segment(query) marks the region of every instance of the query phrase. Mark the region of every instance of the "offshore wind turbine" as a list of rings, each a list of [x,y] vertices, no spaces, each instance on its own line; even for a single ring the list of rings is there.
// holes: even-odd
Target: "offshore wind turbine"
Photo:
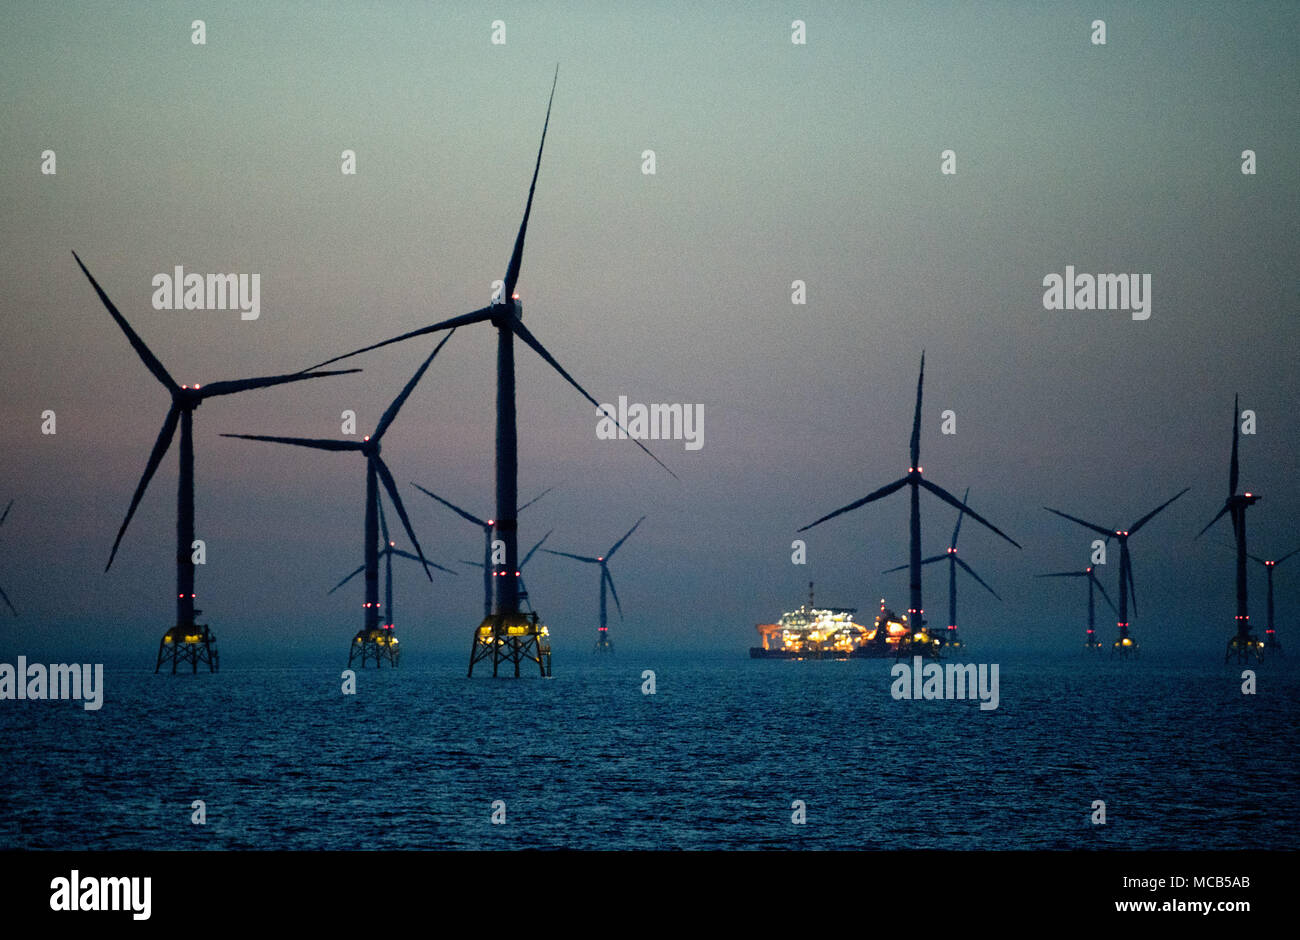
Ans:
[[[315,371],[203,384],[177,384],[160,361],[132,328],[87,269],[74,251],[73,256],[103,303],[145,365],[171,395],[172,403],[113,545],[105,571],[110,569],[122,539],[150,481],[167,452],[179,424],[180,429],[176,559],[177,571],[177,607],[176,624],[167,630],[160,642],[155,673],[169,656],[175,674],[178,662],[188,662],[196,673],[199,662],[206,662],[213,673],[218,670],[219,655],[215,646],[216,638],[207,625],[195,623],[195,617],[202,612],[195,607],[194,516],[194,460],[192,424],[194,411],[209,398],[309,379],[360,371],[356,369],[321,372]]]
[[[1229,476],[1229,494],[1220,510],[1197,535],[1198,539],[1225,514],[1229,514],[1233,525],[1236,548],[1236,596],[1235,635],[1228,641],[1225,657],[1225,663],[1235,655],[1239,662],[1244,662],[1252,655],[1261,660],[1265,643],[1256,639],[1250,630],[1248,610],[1247,581],[1247,545],[1245,511],[1262,497],[1251,492],[1238,493],[1239,470],[1238,449],[1239,427],[1238,396],[1234,396],[1233,429]]]
[[[235,434],[222,434],[227,437],[270,442],[336,452],[348,451],[361,453],[366,459],[365,533],[364,550],[365,595],[363,625],[350,643],[349,666],[360,655],[362,669],[372,655],[378,668],[386,658],[395,668],[398,664],[398,643],[392,624],[380,625],[378,587],[379,548],[378,541],[379,483],[383,485],[430,580],[429,563],[425,558],[400,497],[391,473],[380,455],[382,438],[392,424],[401,408],[437,354],[454,334],[454,329],[434,349],[382,415],[373,433],[358,441]]]
[[[543,550],[551,554],[569,558],[587,564],[597,564],[600,569],[600,595],[599,610],[600,620],[595,648],[595,652],[612,652],[613,646],[608,636],[607,615],[606,584],[613,597],[621,620],[622,618],[621,605],[611,576],[608,569],[608,562],[617,551],[644,520],[643,515],[627,533],[614,544],[605,555],[592,557],[551,550]]]
[[[1274,594],[1273,575],[1277,565],[1300,552],[1298,548],[1277,559],[1266,559],[1250,554],[1250,558],[1264,566],[1267,572],[1267,624],[1265,632],[1266,636],[1266,648],[1274,650],[1278,654],[1282,654],[1282,646],[1276,635],[1274,617]]]
[[[13,613],[16,617],[19,615],[2,588],[0,588],[0,597]],[[2,525],[7,517],[14,501],[12,498],[4,511],[0,516],[0,525]]]
[[[967,502],[969,491],[967,487],[948,548],[945,553],[922,560],[921,566],[942,561],[946,559],[949,563],[949,621],[945,637],[942,644],[944,648],[959,648],[963,645],[957,631],[956,619],[957,591],[956,571],[959,566],[983,586],[1001,602],[1002,598],[961,559],[957,555],[957,542]],[[890,573],[906,569],[910,566],[905,564],[887,570],[881,573]]]
[[[473,563],[483,570],[484,604],[484,618],[488,619],[492,616],[493,594],[492,546],[495,519],[483,520],[418,484],[412,482],[411,485],[453,511],[472,524],[481,528],[484,536],[484,553],[482,563]],[[516,515],[542,498],[555,487],[550,487],[517,509]],[[522,562],[519,569],[522,571]]]
[[[554,530],[552,529],[547,532],[525,555],[520,562],[520,575],[519,580],[520,588],[518,596],[521,604],[528,603],[530,613],[533,609],[528,599],[528,594],[524,574],[528,562],[539,548],[547,540]],[[490,571],[490,565],[480,561],[462,560],[461,563],[470,566],[479,568],[485,571]]]
[[[378,503],[378,517],[384,546],[377,555],[383,561],[385,568],[385,595],[382,609],[385,613],[381,626],[381,630],[395,631],[395,612],[393,598],[393,584],[392,561],[394,556],[418,562],[422,560],[418,556],[397,548],[390,535],[380,497]],[[364,562],[326,593],[331,594],[358,574],[365,572]],[[400,656],[400,649],[396,636],[389,633],[391,658],[395,666]],[[455,576],[456,572],[430,561],[426,563]]]
[[[557,68],[525,209],[501,290],[488,306],[342,355],[320,364],[325,365],[377,348],[427,334],[485,321],[497,329],[496,492],[495,537],[504,543],[504,563],[495,565],[493,574],[498,580],[492,612],[474,631],[468,673],[472,677],[475,664],[490,658],[495,677],[502,662],[512,663],[517,677],[523,660],[536,663],[542,676],[550,676],[549,628],[541,624],[536,611],[526,616],[520,611],[517,529],[517,494],[518,448],[516,416],[514,339],[518,336],[598,410],[600,405],[561,365],[522,322],[522,307],[516,289],[520,273],[526,234],[558,75]],[[632,436],[633,442],[671,475],[677,477],[639,440]]]
[[[922,597],[921,570],[922,564],[919,501],[919,489],[924,488],[955,507],[1018,548],[1019,544],[943,488],[922,477],[919,452],[925,356],[922,352],[910,449],[910,465],[907,475],[799,529],[805,531],[837,516],[889,495],[905,486],[910,487],[911,510],[910,517],[910,600],[907,618],[910,626],[908,637],[897,646],[896,653],[899,657],[911,653],[927,656],[938,656],[941,642],[926,632]]]
[[[1034,575],[1039,578],[1082,577],[1087,578],[1088,592],[1088,625],[1085,638],[1085,648],[1089,650],[1101,650],[1101,642],[1096,638],[1095,629],[1095,612],[1094,589],[1099,591],[1113,611],[1117,610],[1095,573],[1094,566],[1090,565],[1083,571],[1060,572]]]
[[[1185,488],[1174,496],[1139,519],[1126,530],[1109,529],[1049,507],[1043,507],[1053,513],[1109,538],[1116,538],[1120,545],[1118,626],[1120,635],[1112,647],[1112,653],[1118,652],[1124,655],[1137,652],[1138,644],[1130,635],[1128,613],[1128,600],[1132,599],[1134,612],[1136,612],[1136,599],[1128,540],[1155,516],[1187,492],[1189,488]]]

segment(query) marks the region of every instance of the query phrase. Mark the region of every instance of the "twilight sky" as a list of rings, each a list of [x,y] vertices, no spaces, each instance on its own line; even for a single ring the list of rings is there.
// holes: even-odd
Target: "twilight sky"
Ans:
[[[906,495],[901,493],[807,532],[809,565],[790,564],[795,529],[905,474],[918,358],[928,355],[921,465],[1025,546],[1023,553],[968,524],[961,554],[1006,600],[1001,605],[968,581],[960,621],[971,644],[1073,650],[1081,643],[1084,585],[1030,577],[1085,565],[1091,534],[1043,511],[1043,505],[1122,528],[1187,485],[1192,490],[1132,540],[1138,602],[1133,631],[1148,648],[1220,650],[1233,629],[1230,525],[1191,541],[1226,496],[1232,394],[1258,414],[1258,434],[1242,438],[1242,485],[1265,496],[1247,515],[1252,552],[1276,557],[1300,545],[1297,282],[1299,8],[1292,4],[755,4],[701,12],[696,4],[197,3],[190,6],[17,2],[0,6],[0,502],[16,501],[0,535],[0,582],[23,616],[0,615],[0,654],[136,647],[147,660],[174,614],[175,448],[153,481],[109,574],[102,567],[169,403],[73,263],[73,249],[180,383],[286,372],[482,305],[505,268],[520,219],[555,64],[561,72],[520,281],[527,326],[599,401],[702,403],[704,448],[652,443],[679,483],[627,441],[597,441],[595,410],[522,344],[518,350],[521,498],[558,486],[521,521],[524,548],[554,527],[548,548],[602,554],[641,514],[649,517],[611,565],[627,619],[612,626],[621,650],[744,649],[816,580],[819,602],[871,609],[880,597],[906,608],[906,575],[879,573],[906,560]],[[221,432],[336,437],[346,408],[366,434],[437,340],[428,337],[357,358],[364,373],[209,401],[196,414],[197,527],[209,554],[197,577],[198,602],[233,666],[239,650],[341,651],[360,623],[362,586],[324,593],[362,560],[363,460],[218,437]],[[413,480],[484,516],[491,515],[495,332],[484,324],[459,331],[435,361],[383,442],[427,555],[444,564],[479,556],[481,534],[407,485]],[[481,581],[471,569],[427,582],[414,566],[398,578],[397,622],[406,647],[466,650],[481,612]],[[527,582],[560,654],[585,654],[595,634],[597,569],[539,554]],[[1045,311],[1042,278],[1067,266],[1094,273],[1150,273],[1151,319],[1116,311]],[[151,278],[179,264],[188,272],[259,272],[262,312],[153,310]],[[1296,645],[1300,557],[1276,574],[1284,641]],[[955,511],[923,494],[924,553],[943,550]],[[946,573],[926,568],[930,621],[946,622]],[[1252,565],[1252,620],[1263,628],[1263,573]],[[940,175],[940,151],[955,150],[957,175]],[[191,44],[191,20],[206,20],[207,45]],[[339,172],[343,149],[357,151],[356,176]],[[807,21],[807,45],[790,43],[794,18]],[[1106,20],[1107,45],[1089,42],[1094,18]],[[807,282],[807,305],[791,304],[792,280]],[[957,434],[939,433],[943,410],[957,412]],[[506,21],[506,45],[490,43],[492,20]],[[1244,149],[1257,152],[1258,174],[1241,174]],[[57,412],[57,435],[40,434],[45,409]],[[45,149],[56,151],[57,175],[39,172]],[[656,151],[656,175],[641,173],[644,149]],[[1114,595],[1119,553],[1101,576]]]

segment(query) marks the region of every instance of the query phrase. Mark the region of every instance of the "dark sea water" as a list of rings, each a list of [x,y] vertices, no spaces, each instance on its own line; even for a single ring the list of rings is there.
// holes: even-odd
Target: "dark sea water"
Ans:
[[[1207,659],[1119,661],[1072,656],[1008,659],[972,653],[966,660],[1000,663],[1000,706],[983,712],[975,701],[896,701],[889,696],[891,662],[751,662],[742,651],[709,657],[635,654],[556,656],[553,679],[466,679],[464,656],[419,657],[409,650],[401,669],[360,672],[357,696],[341,695],[341,665],[266,667],[226,663],[218,675],[157,676],[137,662],[106,665],[104,708],[93,713],[72,702],[0,702],[0,849],[497,849],[566,847],[584,849],[1207,849],[1296,848],[1300,808],[1300,664],[1287,659],[1258,666],[1259,694],[1241,694],[1241,669]],[[191,802],[206,801],[207,825],[191,824]],[[656,671],[657,695],[643,695],[641,672]],[[806,802],[807,824],[791,824],[793,800]],[[1106,825],[1090,822],[1093,800],[1106,802]],[[506,802],[506,824],[489,822],[495,800]]]

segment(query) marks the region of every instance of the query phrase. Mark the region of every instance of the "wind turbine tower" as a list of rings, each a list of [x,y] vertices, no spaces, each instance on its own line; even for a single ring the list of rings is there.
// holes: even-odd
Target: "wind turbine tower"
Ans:
[[[626,534],[615,543],[605,555],[592,557],[551,550],[543,550],[551,554],[569,558],[582,563],[599,565],[600,571],[599,622],[595,650],[598,654],[612,652],[614,646],[608,636],[606,586],[612,594],[620,617],[622,618],[621,604],[608,569],[608,562],[618,550],[644,520],[643,515]]]
[[[484,520],[472,514],[419,484],[412,482],[411,485],[451,510],[464,519],[482,530],[484,537],[484,552],[482,562],[469,563],[481,569],[483,573],[484,605],[484,619],[491,618],[493,609],[493,569],[492,562],[495,519]],[[551,487],[518,508],[516,515],[538,501],[555,487]]]
[[[1276,635],[1274,613],[1274,590],[1273,577],[1276,566],[1296,554],[1300,549],[1296,549],[1291,552],[1277,559],[1269,560],[1253,555],[1248,556],[1253,560],[1265,567],[1267,574],[1267,624],[1265,632],[1265,648],[1272,651],[1278,655],[1282,655],[1282,646]]]
[[[378,508],[379,522],[384,546],[377,554],[384,564],[385,588],[380,630],[386,632],[391,641],[387,645],[392,665],[399,665],[400,647],[395,632],[395,610],[393,596],[393,572],[392,561],[394,557],[420,562],[420,557],[397,548],[390,535],[380,496]],[[326,593],[332,594],[358,574],[364,573],[366,567],[364,562]],[[365,657],[369,650],[359,649],[354,637],[349,664],[358,652],[362,652],[364,668]],[[433,562],[427,563],[451,574],[458,574]],[[376,666],[381,663],[376,654]],[[373,652],[378,653],[378,644]]]
[[[926,632],[922,596],[921,573],[922,568],[919,493],[922,487],[970,517],[1016,547],[1020,545],[942,487],[923,477],[920,462],[920,437],[925,356],[922,352],[910,448],[910,465],[907,475],[799,529],[805,531],[837,516],[889,495],[906,486],[910,488],[910,599],[907,617],[909,628],[908,637],[897,645],[896,656],[915,655],[938,657],[941,651],[941,641]]]
[[[1094,590],[1098,590],[1114,612],[1115,607],[1096,575],[1094,567],[1090,565],[1083,571],[1060,572],[1035,575],[1035,577],[1070,578],[1082,577],[1087,578],[1088,596],[1088,623],[1085,638],[1085,649],[1089,651],[1099,651],[1102,647],[1102,643],[1096,638],[1095,623],[1095,611]]]
[[[468,672],[471,677],[477,663],[491,661],[493,677],[498,675],[503,664],[512,665],[516,678],[523,662],[535,663],[543,677],[550,676],[549,631],[535,611],[527,615],[520,610],[520,576],[517,533],[518,434],[516,416],[515,337],[530,347],[597,409],[600,405],[561,365],[522,322],[523,311],[517,291],[528,223],[542,156],[555,87],[554,80],[522,222],[500,291],[486,307],[338,356],[318,365],[325,365],[393,343],[435,332],[488,321],[497,331],[496,455],[495,472],[497,510],[492,533],[504,544],[504,561],[493,566],[492,577],[497,580],[492,611],[473,632]],[[637,438],[630,439],[675,479],[675,475]],[[616,422],[626,432],[622,422]]]
[[[188,663],[196,673],[201,662],[207,664],[212,673],[218,670],[219,660],[215,637],[208,625],[196,623],[195,572],[194,456],[192,423],[194,411],[209,398],[321,377],[361,371],[357,369],[326,372],[307,371],[291,374],[212,383],[203,386],[176,383],[160,361],[131,327],[74,252],[77,263],[143,363],[171,395],[172,403],[113,545],[105,571],[110,568],[122,539],[151,479],[168,451],[178,426],[180,430],[176,552],[177,580],[177,604],[176,623],[166,631],[159,645],[155,673],[170,658],[172,674],[180,663]]]
[[[1248,609],[1247,580],[1247,564],[1246,509],[1261,499],[1261,495],[1250,492],[1238,493],[1239,471],[1238,448],[1240,414],[1238,396],[1234,396],[1232,448],[1230,457],[1229,494],[1220,510],[1198,535],[1198,539],[1224,515],[1229,514],[1233,526],[1236,549],[1236,599],[1235,634],[1227,643],[1225,662],[1235,658],[1240,662],[1246,662],[1252,657],[1261,661],[1265,646],[1264,642],[1255,638],[1250,629]]]
[[[959,566],[1001,602],[1002,598],[957,555],[957,542],[969,492],[969,486],[965,492],[950,543],[945,553],[922,560],[922,566],[947,560],[949,580],[949,621],[942,644],[944,649],[955,649],[963,646],[957,630],[957,586],[956,573]],[[901,565],[881,573],[890,573],[906,569],[909,565]]]
[[[1078,524],[1110,539],[1115,538],[1120,544],[1118,626],[1119,636],[1112,647],[1112,653],[1127,657],[1138,653],[1138,643],[1131,635],[1128,614],[1128,603],[1131,598],[1136,613],[1136,601],[1129,546],[1129,539],[1166,507],[1187,492],[1189,488],[1185,488],[1174,496],[1138,520],[1127,530],[1109,529],[1049,507],[1044,507],[1048,511]]]
[[[399,411],[437,354],[451,337],[453,330],[434,349],[381,417],[374,432],[361,441],[234,434],[222,434],[226,437],[277,443],[333,452],[360,452],[366,460],[365,521],[363,555],[364,559],[365,593],[363,625],[350,643],[349,666],[360,656],[362,668],[372,657],[379,668],[385,659],[396,668],[399,658],[398,643],[393,624],[381,624],[379,594],[379,484],[383,485],[430,580],[429,563],[424,556],[390,471],[380,455],[382,438],[394,421]],[[439,565],[432,566],[453,573]]]

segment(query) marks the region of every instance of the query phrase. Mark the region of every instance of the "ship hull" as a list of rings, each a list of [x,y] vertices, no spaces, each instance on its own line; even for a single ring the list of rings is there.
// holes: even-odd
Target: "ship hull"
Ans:
[[[934,655],[930,650],[921,648],[905,651],[902,655],[892,646],[881,647],[875,643],[848,651],[836,650],[800,651],[794,650],[772,650],[756,647],[750,647],[750,658],[757,659],[788,660],[837,660],[860,659],[897,659],[904,655]]]
[[[847,660],[853,655],[850,651],[826,650],[771,650],[760,647],[750,647],[750,658],[761,659],[795,660],[816,659]]]

